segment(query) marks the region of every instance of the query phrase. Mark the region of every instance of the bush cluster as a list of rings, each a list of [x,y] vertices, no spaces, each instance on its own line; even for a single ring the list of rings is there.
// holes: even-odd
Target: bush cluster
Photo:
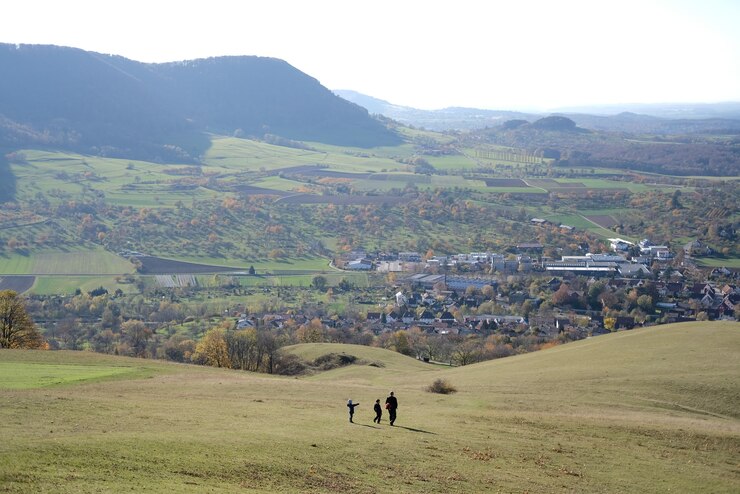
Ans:
[[[443,379],[436,379],[431,385],[426,388],[426,391],[433,393],[444,394],[449,394],[457,392],[457,388],[456,388],[447,381]]]

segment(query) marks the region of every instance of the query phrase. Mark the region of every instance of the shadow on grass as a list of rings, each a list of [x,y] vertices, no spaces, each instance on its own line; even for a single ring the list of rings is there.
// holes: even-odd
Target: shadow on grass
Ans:
[[[352,422],[353,425],[357,425],[366,427],[376,429],[380,429],[380,427],[378,427],[366,424],[361,424]]]
[[[436,434],[436,433],[429,431],[425,431],[425,430],[408,427],[402,426],[397,426],[395,425],[391,427],[398,428],[399,428],[407,430],[414,432],[437,435]]]

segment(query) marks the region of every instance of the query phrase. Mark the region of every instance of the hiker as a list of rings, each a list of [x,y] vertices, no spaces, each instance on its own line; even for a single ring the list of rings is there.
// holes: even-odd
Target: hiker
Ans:
[[[358,403],[353,403],[351,399],[349,399],[347,405],[349,409],[349,420],[352,424],[353,422],[354,408],[358,406],[360,404]]]
[[[375,405],[374,406],[374,410],[376,414],[375,419],[374,417],[373,422],[380,424],[382,415],[382,408],[380,403],[380,399],[376,399]]]
[[[398,403],[397,399],[394,395],[394,391],[391,391],[389,396],[386,398],[385,405],[389,412],[390,425],[393,426],[396,419],[396,411],[398,407]]]

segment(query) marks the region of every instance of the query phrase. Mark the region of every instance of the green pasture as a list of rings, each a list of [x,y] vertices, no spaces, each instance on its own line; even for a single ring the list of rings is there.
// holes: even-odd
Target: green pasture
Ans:
[[[333,270],[326,272],[313,271],[300,274],[290,274],[295,272],[287,271],[283,274],[266,274],[248,275],[236,274],[200,275],[196,277],[200,286],[207,286],[212,287],[219,286],[225,280],[236,280],[241,287],[310,287],[315,276],[320,275],[327,279],[327,286],[335,286],[344,279],[361,288],[369,286],[368,273],[346,272]],[[144,277],[151,281],[153,277]]]
[[[403,180],[400,175],[398,179],[379,181],[381,180],[368,180],[366,179],[354,181],[351,186],[356,190],[361,191],[373,191],[386,192],[394,189],[401,190],[410,185],[415,185],[420,188],[423,188],[429,185],[424,183],[411,180]]]
[[[481,192],[491,193],[494,194],[506,194],[504,193],[513,194],[547,194],[549,191],[536,187],[485,187],[478,190]]]
[[[575,227],[578,230],[586,230],[599,236],[605,239],[609,238],[620,237],[629,240],[635,240],[622,234],[618,234],[611,230],[602,227],[595,223],[590,221],[581,214],[550,214],[548,215],[544,215],[544,218],[556,225],[564,224]]]
[[[186,262],[216,266],[224,266],[246,271],[252,265],[259,275],[298,272],[304,271],[330,272],[336,269],[329,266],[329,259],[318,257],[308,257],[277,259],[266,259],[244,260],[225,259],[218,257],[183,256],[177,258],[177,260]]]
[[[280,191],[293,191],[299,187],[311,186],[302,182],[283,178],[276,176],[271,176],[251,183],[248,185]]]
[[[583,215],[587,216],[594,215],[592,216],[604,215],[608,215],[613,216],[616,220],[621,215],[625,214],[629,214],[629,209],[619,208],[607,208],[603,209],[579,209],[578,212]]]
[[[468,170],[480,167],[476,160],[464,155],[446,155],[442,156],[423,156],[435,169],[451,171]]]
[[[327,381],[335,381],[340,374],[342,379],[362,379],[373,375],[373,380],[379,384],[386,378],[402,373],[418,373],[425,376],[433,375],[438,368],[416,359],[409,358],[399,353],[388,353],[385,349],[356,345],[325,343],[309,343],[285,347],[284,351],[298,356],[305,361],[313,361],[320,357],[328,354],[349,355],[359,359],[359,364],[327,372],[319,373],[309,377],[310,380]],[[378,364],[370,373],[367,364]]]
[[[412,141],[417,140],[431,141],[447,145],[455,142],[455,138],[456,137],[434,131],[423,129],[400,126],[395,128],[396,131],[405,138]]]
[[[112,293],[119,289],[126,293],[133,293],[137,291],[135,285],[118,283],[114,277],[110,276],[75,276],[58,275],[54,276],[38,276],[33,286],[28,292],[39,295],[72,294],[78,289],[85,293],[96,289],[102,286]]]
[[[700,257],[694,259],[699,266],[715,268],[716,267],[734,268],[736,269],[740,268],[740,258],[720,257]]]
[[[22,150],[26,158],[26,163],[13,165],[12,170],[16,177],[20,196],[31,197],[41,192],[52,203],[60,201],[51,190],[62,191],[76,198],[84,197],[92,191],[102,193],[107,201],[113,204],[137,207],[151,207],[172,206],[179,201],[187,202],[195,196],[204,198],[217,196],[215,192],[207,189],[201,188],[184,192],[173,190],[170,184],[179,177],[165,172],[190,167],[186,165],[157,164],[148,162],[91,156],[55,151]],[[214,169],[210,170],[206,166],[204,171],[214,173],[222,173],[226,170]]]
[[[634,183],[634,182],[614,180],[594,178],[595,179],[585,178],[558,178],[557,183],[565,185],[575,183],[583,183],[586,189],[625,189],[634,193],[638,193],[656,189],[659,188],[665,188],[662,186],[650,185]],[[571,189],[576,191],[579,189]]]
[[[38,388],[105,379],[115,377],[124,377],[139,374],[139,370],[132,367],[87,365],[52,364],[42,363],[13,362],[0,361],[0,391],[11,389],[29,389]],[[5,356],[0,353],[0,358]]]
[[[320,275],[327,279],[327,286],[335,286],[344,279],[352,283],[356,286],[361,288],[365,288],[369,286],[368,273],[348,272],[329,272]],[[319,273],[311,273],[299,275],[275,275],[271,277],[274,286],[293,286],[306,287],[311,286],[313,279]]]
[[[416,153],[414,146],[408,143],[401,144],[397,146],[391,146],[368,148],[359,148],[340,146],[315,142],[309,142],[310,147],[322,153],[326,156],[341,157],[345,156],[359,158],[372,158],[378,160],[382,160],[389,165],[393,165],[385,171],[390,171],[406,165],[400,163],[396,160],[414,156]]]
[[[347,172],[380,172],[384,170],[389,171],[405,171],[407,165],[398,162],[392,159],[374,155],[364,151],[353,152],[349,151],[344,154],[325,154],[318,163],[327,166],[333,170]]]
[[[277,146],[252,140],[229,137],[222,137],[214,136],[211,140],[212,144],[204,157],[204,162],[209,165],[216,166],[231,170],[246,171],[272,170],[315,163],[323,155],[314,151]]]
[[[608,231],[594,224],[578,214],[554,214],[543,217],[555,225],[563,224],[571,226],[581,230],[603,230]],[[614,235],[614,232],[610,233]]]
[[[309,361],[329,352],[357,356],[355,364],[299,378],[284,377],[77,352],[0,351],[0,363],[23,385],[10,388],[6,371],[0,377],[0,432],[12,441],[0,441],[0,476],[4,492],[173,492],[359,492],[445,493],[449,492],[630,493],[698,492],[733,493],[740,489],[736,458],[740,444],[739,325],[735,323],[683,323],[616,333],[519,356],[457,368],[435,366],[385,350],[346,345],[314,344],[284,349]],[[380,426],[372,422],[374,400],[383,401],[392,389],[400,401],[396,426],[390,428],[385,410]],[[440,377],[458,390],[450,395],[431,394],[424,389]],[[359,403],[352,425],[347,418],[347,398]],[[63,385],[57,384],[81,374],[85,379]]]
[[[101,248],[93,249],[77,248],[66,250],[46,250],[37,252],[29,256],[18,254],[0,256],[0,274],[28,275],[111,275],[131,273],[134,269],[129,261]]]
[[[273,145],[251,140],[228,137],[213,137],[211,147],[203,158],[207,164],[233,170],[248,171],[277,170],[296,166],[321,164],[340,171],[354,172],[377,171],[384,169],[399,169],[400,164],[392,159],[392,148],[365,149],[357,148],[345,148],[315,143],[306,143],[311,149],[297,149]],[[398,150],[402,156],[409,152],[402,148]]]

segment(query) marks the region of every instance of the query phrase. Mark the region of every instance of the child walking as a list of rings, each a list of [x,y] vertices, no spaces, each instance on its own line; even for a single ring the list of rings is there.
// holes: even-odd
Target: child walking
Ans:
[[[351,399],[349,399],[347,405],[349,409],[349,420],[352,424],[353,422],[354,408],[358,406],[360,404],[358,403],[353,403]]]
[[[376,414],[375,419],[374,417],[373,422],[380,424],[382,415],[382,408],[380,403],[380,399],[376,399],[376,401],[374,405],[374,410]]]

